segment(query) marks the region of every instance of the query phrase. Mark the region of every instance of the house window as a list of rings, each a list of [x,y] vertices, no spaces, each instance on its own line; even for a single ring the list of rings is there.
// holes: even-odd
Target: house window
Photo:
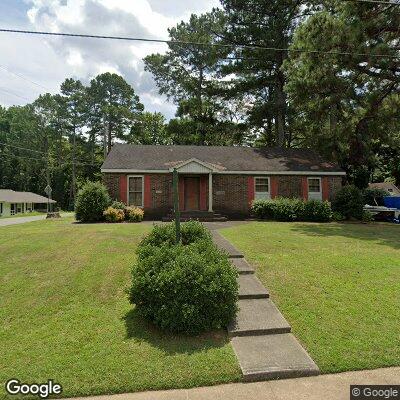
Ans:
[[[261,200],[270,199],[270,178],[268,177],[255,177],[254,181],[255,183],[255,200]]]
[[[0,203],[0,217],[3,213],[3,203]]]
[[[128,179],[128,205],[133,206],[143,207],[143,176],[129,176]]]
[[[321,180],[321,178],[308,178],[308,199],[311,200],[322,200]]]

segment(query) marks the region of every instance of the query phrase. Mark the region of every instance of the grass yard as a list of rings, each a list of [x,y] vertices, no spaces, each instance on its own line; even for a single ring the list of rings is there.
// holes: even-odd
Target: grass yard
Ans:
[[[240,380],[240,371],[232,349],[224,331],[193,338],[163,334],[143,321],[128,302],[125,290],[130,285],[130,268],[135,259],[134,251],[141,237],[151,229],[149,224],[97,224],[89,225],[73,224],[71,218],[59,220],[42,221],[0,228],[0,355],[0,398],[5,398],[4,382],[13,377],[26,383],[43,382],[52,379],[63,386],[63,396],[93,395],[156,389],[191,387]]]
[[[324,373],[400,365],[400,226],[387,224],[338,224],[256,222],[221,230],[222,234],[244,253],[246,257],[257,269],[257,275],[270,291],[273,300],[291,324],[293,332],[306,348]]]

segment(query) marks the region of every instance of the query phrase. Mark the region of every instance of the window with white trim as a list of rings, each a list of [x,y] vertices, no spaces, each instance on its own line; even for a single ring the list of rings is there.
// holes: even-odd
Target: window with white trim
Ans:
[[[270,199],[270,178],[268,177],[256,177],[254,178],[255,190],[255,200],[263,200]]]
[[[143,176],[129,176],[128,179],[128,205],[131,206],[143,207]]]
[[[311,200],[322,200],[321,178],[315,177],[309,177],[308,179],[307,177],[308,183],[308,199]]]

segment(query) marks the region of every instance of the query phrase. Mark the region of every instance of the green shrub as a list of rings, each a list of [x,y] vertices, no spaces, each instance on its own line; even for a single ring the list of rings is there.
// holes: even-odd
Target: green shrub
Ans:
[[[148,236],[143,239],[142,244],[143,245],[161,246],[163,244],[167,244],[171,245],[175,244],[176,235],[175,226],[174,222],[169,224],[155,225],[152,231]],[[209,231],[204,225],[197,221],[190,221],[181,224],[181,241],[183,245],[187,245],[203,239],[211,240],[211,236]]]
[[[150,245],[148,239],[147,244],[141,244],[138,249],[138,260],[132,271],[132,286],[130,290],[130,302],[135,304],[143,316],[164,330],[180,333],[196,334],[202,332],[225,327],[234,317],[237,311],[238,289],[237,272],[231,264],[227,256],[221,253],[208,238],[196,240],[187,245],[173,245],[169,243],[170,239],[171,226],[155,228],[156,233],[152,235],[153,241],[162,245]],[[160,242],[161,238],[170,238]]]
[[[336,212],[332,212],[332,220],[334,221],[341,222],[339,221],[344,221],[346,219],[345,216],[344,217],[341,213],[334,211]]]
[[[280,221],[311,221],[326,222],[330,220],[332,216],[332,211],[329,203],[315,200],[304,201],[300,199],[277,198],[273,200],[259,200],[254,202],[252,206],[252,213],[262,219],[272,219]]]
[[[346,219],[355,218],[360,220],[362,219],[364,202],[363,196],[361,191],[356,186],[352,185],[348,185],[339,190],[334,198],[332,202],[332,209],[337,212],[343,215]]]
[[[390,195],[390,193],[383,189],[375,188],[368,188],[364,190],[363,195],[363,199],[364,204],[367,204],[373,206],[377,205],[379,206],[383,206],[384,204],[384,200],[383,198]]]
[[[103,220],[103,211],[111,204],[111,200],[105,186],[98,182],[87,182],[79,191],[76,198],[75,207],[75,211],[76,219],[83,222],[95,222]]]
[[[364,210],[362,216],[362,221],[367,223],[370,222],[374,221],[374,217],[373,217],[372,213],[367,210]]]
[[[143,220],[144,216],[144,212],[141,208],[135,207],[126,207],[125,210],[125,216],[127,221],[132,222],[140,222]]]
[[[115,209],[124,210],[125,210],[126,206],[125,203],[124,203],[116,200],[112,202],[111,207]]]
[[[275,204],[273,200],[255,200],[252,204],[251,212],[258,218],[263,219],[274,219],[274,204]]]
[[[297,199],[280,198],[276,200],[275,219],[282,221],[289,221],[304,220],[304,201]]]
[[[326,201],[310,200],[305,202],[304,203],[304,215],[303,217],[305,221],[324,222],[329,222],[332,218],[332,210],[330,204]]]
[[[111,207],[108,207],[103,213],[104,217],[107,222],[111,222],[113,223],[120,222],[124,221],[125,215],[124,210],[119,209]]]

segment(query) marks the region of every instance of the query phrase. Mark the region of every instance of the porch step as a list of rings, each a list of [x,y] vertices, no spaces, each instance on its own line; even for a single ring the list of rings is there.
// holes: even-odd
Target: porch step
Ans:
[[[238,359],[243,375],[244,381],[251,381],[275,379],[292,378],[306,376],[318,375],[319,371],[318,367],[293,335],[289,333],[278,334],[244,337],[236,337],[232,338],[231,342]]]
[[[239,284],[239,299],[255,299],[268,298],[269,294],[267,290],[259,280],[254,274],[244,274],[240,275],[238,280]]]
[[[261,299],[240,299],[238,303],[239,311],[235,319],[228,325],[228,332],[231,337],[238,336],[253,336],[288,333],[292,330],[289,324],[271,300],[267,298]]]
[[[235,248],[232,244],[219,234],[216,230],[211,231],[214,243],[216,244],[218,248],[225,251],[228,254],[229,258],[242,258],[244,257],[242,253]]]
[[[240,275],[253,274],[254,274],[255,271],[253,267],[243,258],[232,258],[231,261],[231,263],[235,266],[238,271]]]
[[[227,221],[227,218],[218,213],[211,212],[207,211],[182,211],[180,214],[180,221],[185,222],[192,220],[198,220],[202,222],[223,222]],[[161,219],[165,222],[173,221],[175,217],[173,212],[171,212]]]

